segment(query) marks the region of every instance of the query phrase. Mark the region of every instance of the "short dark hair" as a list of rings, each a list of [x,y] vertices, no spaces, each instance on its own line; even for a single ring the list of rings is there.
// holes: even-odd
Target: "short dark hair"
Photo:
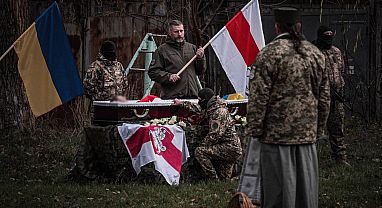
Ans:
[[[181,21],[177,20],[171,20],[168,24],[168,30],[170,30],[172,26],[176,26],[183,25],[183,23]]]

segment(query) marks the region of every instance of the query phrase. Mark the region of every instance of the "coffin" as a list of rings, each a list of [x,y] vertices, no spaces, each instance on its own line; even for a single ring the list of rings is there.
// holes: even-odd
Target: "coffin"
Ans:
[[[192,116],[190,112],[185,109],[180,107],[173,104],[173,100],[162,100],[151,102],[138,102],[138,100],[132,100],[125,102],[99,101],[93,101],[94,111],[94,117],[93,124],[99,124],[99,125],[120,123],[124,122],[140,120],[145,120],[159,118],[164,118],[173,116],[184,117]],[[227,100],[227,106],[232,116],[239,115],[244,116],[247,112],[247,105],[248,99],[242,100]],[[198,100],[196,99],[190,99],[182,101],[189,101],[197,104]]]

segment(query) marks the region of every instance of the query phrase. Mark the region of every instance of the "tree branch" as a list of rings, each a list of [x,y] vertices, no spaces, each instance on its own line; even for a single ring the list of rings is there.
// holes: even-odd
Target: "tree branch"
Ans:
[[[219,4],[213,15],[206,24],[201,31],[201,33],[205,33],[204,32],[207,28],[212,22],[218,13],[219,10],[222,6],[225,1],[226,0],[222,0]]]

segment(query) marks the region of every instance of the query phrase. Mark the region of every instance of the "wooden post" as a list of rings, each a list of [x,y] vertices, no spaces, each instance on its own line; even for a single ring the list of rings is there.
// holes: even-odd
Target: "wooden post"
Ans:
[[[195,55],[191,58],[193,59],[191,59],[187,62],[185,66],[183,66],[183,68],[176,74],[179,76],[192,62],[196,59],[197,55]],[[209,44],[210,46],[211,41],[209,41],[204,47],[203,45],[203,49],[205,49]]]
[[[1,61],[14,47],[18,40],[22,38],[35,24],[34,22],[30,27],[23,32],[6,51],[1,55],[0,60]]]
[[[1,56],[0,59],[0,61],[14,48],[15,44],[14,42]]]

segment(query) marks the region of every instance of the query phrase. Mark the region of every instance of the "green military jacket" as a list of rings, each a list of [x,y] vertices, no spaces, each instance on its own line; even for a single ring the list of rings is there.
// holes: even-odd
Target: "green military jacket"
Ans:
[[[196,60],[188,66],[186,70],[180,74],[181,79],[174,83],[169,81],[170,74],[176,74],[196,53],[197,47],[194,45],[185,41],[181,43],[176,42],[168,38],[166,42],[160,46],[158,48],[155,52],[148,72],[149,77],[154,81],[160,84],[162,88],[160,97],[163,99],[184,98],[196,98],[198,93],[197,76],[203,74],[206,69],[206,62],[205,58],[200,59],[196,58]]]
[[[257,137],[262,143],[291,145],[296,144],[310,144],[315,142],[318,134],[324,131],[329,112],[330,98],[330,91],[328,74],[325,65],[325,57],[317,47],[305,40],[301,41],[300,49],[298,54],[294,48],[292,40],[285,38],[281,38],[273,41],[261,50],[256,60],[250,82],[250,90],[247,119],[248,121],[248,131],[253,137]]]

